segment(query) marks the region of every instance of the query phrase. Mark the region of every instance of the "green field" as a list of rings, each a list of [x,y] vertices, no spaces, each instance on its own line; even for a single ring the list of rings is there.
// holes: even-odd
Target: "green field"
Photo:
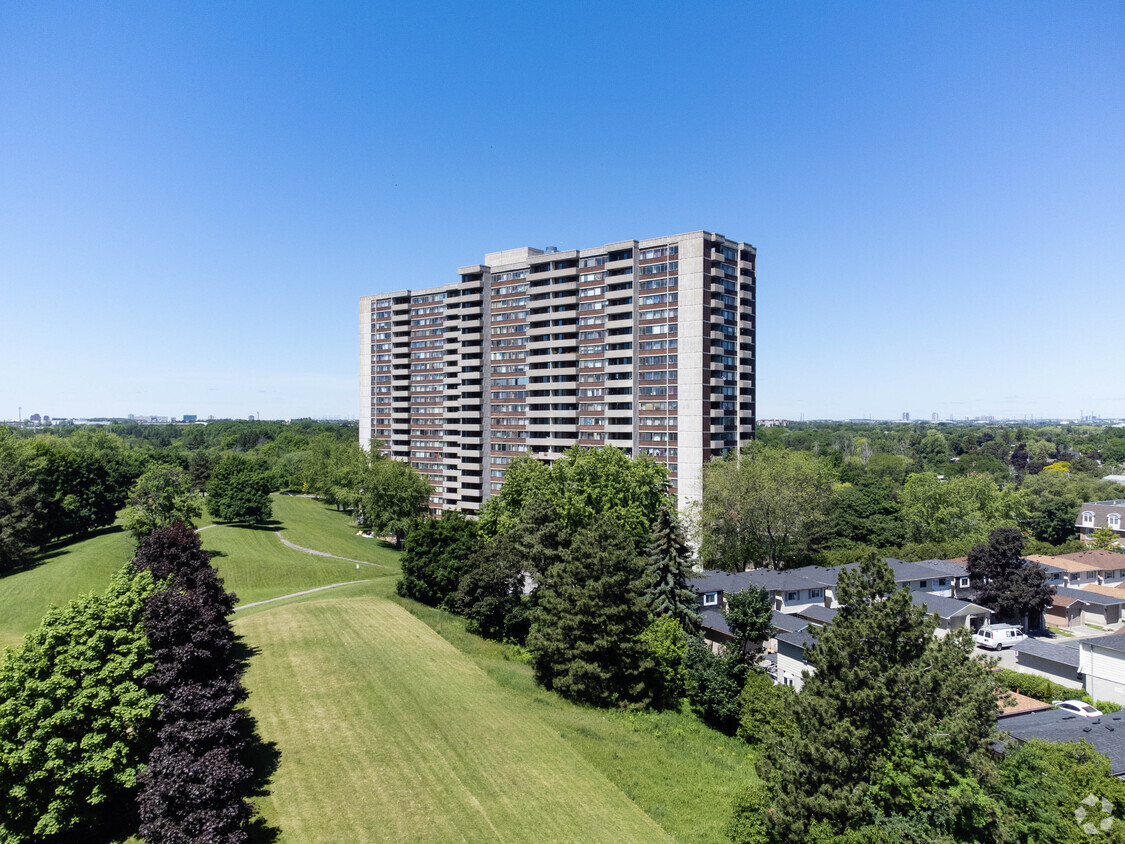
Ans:
[[[61,605],[79,595],[105,589],[112,574],[133,556],[135,548],[131,535],[118,527],[104,529],[93,537],[54,548],[43,555],[38,565],[0,578],[0,649],[19,645],[26,633],[36,628],[49,607]]]
[[[282,758],[271,796],[263,802],[263,815],[282,830],[282,840],[296,842],[451,841],[666,841],[658,825],[571,748],[553,730],[487,677],[472,661],[399,606],[371,595],[357,598],[330,597],[294,604],[236,620],[236,630],[256,650],[246,681],[262,738],[276,742]]]
[[[466,633],[462,619],[395,596],[399,554],[376,540],[357,538],[348,516],[309,498],[275,496],[275,523],[269,530],[217,525],[200,534],[228,588],[239,595],[240,606],[332,584],[361,582],[239,610],[233,623],[250,655],[246,682],[260,735],[282,752],[268,795],[258,801],[265,820],[279,830],[279,841],[651,841],[720,842],[733,793],[755,775],[747,746],[704,727],[690,714],[605,711],[575,706],[537,686],[520,650]],[[49,606],[106,586],[111,573],[132,555],[132,538],[119,530],[58,549],[36,568],[0,579],[0,644],[15,645]],[[283,546],[278,534],[293,543],[371,564],[303,553]]]

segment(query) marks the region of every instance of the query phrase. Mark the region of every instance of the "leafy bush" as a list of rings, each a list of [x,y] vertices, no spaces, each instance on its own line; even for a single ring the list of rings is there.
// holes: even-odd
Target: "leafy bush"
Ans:
[[[653,664],[647,683],[652,691],[654,708],[677,708],[686,691],[686,674],[684,664],[688,651],[688,637],[677,619],[667,616],[659,616],[639,636],[647,657]]]

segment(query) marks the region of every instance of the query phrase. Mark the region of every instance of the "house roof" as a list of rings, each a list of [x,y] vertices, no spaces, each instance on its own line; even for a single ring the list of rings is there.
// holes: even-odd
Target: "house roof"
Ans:
[[[1051,709],[1046,711],[1030,712],[1012,716],[1004,719],[1001,727],[1015,739],[1025,741],[1037,738],[1053,741],[1089,741],[1095,748],[1110,759],[1112,775],[1119,776],[1125,773],[1125,721],[1122,713],[1114,713],[1091,719],[1082,718],[1058,709]]]
[[[1106,606],[1125,605],[1125,592],[1120,593],[1117,597],[1102,594],[1089,589],[1079,589],[1068,587],[1056,587],[1057,594],[1062,596],[1076,599],[1092,606]]]
[[[1092,502],[1084,502],[1076,518],[1075,527],[1083,527],[1082,515],[1085,511],[1094,513],[1094,527],[1107,527],[1107,517],[1113,512],[1125,519],[1125,498],[1106,501]]]
[[[1051,710],[1053,706],[1031,697],[1015,692],[998,691],[1000,711],[997,718],[1005,718],[1028,712]]]
[[[937,613],[942,619],[948,620],[955,617],[973,614],[992,614],[987,608],[977,604],[953,598],[928,593],[912,592],[911,596],[913,603],[920,606],[925,605],[929,614]]]
[[[799,632],[805,629],[808,625],[806,620],[798,617],[793,614],[787,614],[774,610],[772,614],[772,622],[774,629],[780,632]]]
[[[1056,592],[1052,599],[1052,606],[1055,607],[1066,608],[1076,603],[1081,603],[1081,599],[1077,598],[1060,595]]]
[[[1113,586],[1109,586],[1096,584],[1092,584],[1081,588],[1081,592],[1091,592],[1097,594],[1113,597],[1120,597],[1125,596],[1125,589]]]
[[[798,647],[802,650],[806,650],[815,644],[815,639],[812,634],[805,630],[797,632],[787,632],[779,633],[774,637],[777,641]]]
[[[819,605],[812,605],[793,614],[809,620],[823,624],[831,624],[839,610]]]
[[[1125,475],[1120,475],[1113,474],[1102,477],[1102,481],[1108,481],[1113,482],[1121,484],[1125,484]]]
[[[1024,641],[1016,643],[1011,647],[1019,654],[1026,653],[1037,658],[1070,667],[1077,671],[1079,664],[1080,653],[1079,648],[1039,638],[1030,637]]]
[[[752,585],[771,591],[793,591],[802,589],[831,587],[835,585],[838,570],[812,566],[799,569],[780,571],[769,569],[759,569],[741,572],[705,571],[699,577],[688,579],[688,584],[700,592],[711,592],[715,591],[736,592],[742,591]]]
[[[893,571],[896,583],[920,580],[932,580],[944,576],[964,576],[964,570],[957,567],[952,575],[947,572],[940,572],[934,568],[920,563],[906,562],[888,557],[887,561]]]
[[[1096,637],[1091,637],[1080,640],[1079,645],[1082,648],[1089,646],[1125,654],[1125,633],[1118,633],[1109,635]]]
[[[702,610],[700,614],[702,626],[706,628],[728,636],[732,636],[729,626],[722,611],[716,608],[707,608]]]
[[[1054,557],[1043,555],[1029,555],[1026,559],[1039,564],[1048,569],[1055,569],[1072,573],[1101,571],[1101,567],[1060,556]]]
[[[966,575],[966,566],[951,560],[929,559],[912,564],[932,569],[942,575],[953,577],[962,577]]]
[[[1068,560],[1091,565],[1100,570],[1125,570],[1125,554],[1109,550],[1088,550],[1059,556]]]

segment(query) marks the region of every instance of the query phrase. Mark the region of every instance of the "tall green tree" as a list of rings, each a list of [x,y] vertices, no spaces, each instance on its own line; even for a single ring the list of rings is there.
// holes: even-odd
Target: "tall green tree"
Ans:
[[[158,696],[146,690],[143,683],[153,667],[151,648],[142,626],[144,602],[155,590],[151,573],[137,573],[128,564],[114,576],[105,595],[86,595],[48,613],[39,627],[0,663],[0,839],[9,844],[44,840],[59,833],[96,826],[113,800],[133,785],[152,741]]]
[[[806,656],[813,669],[793,708],[795,732],[767,739],[761,772],[772,793],[760,808],[772,841],[803,840],[813,832],[839,834],[846,830],[895,819],[962,840],[984,840],[995,820],[995,805],[978,780],[991,772],[990,743],[994,737],[997,701],[985,662],[973,658],[973,641],[963,629],[935,639],[935,620],[912,602],[908,589],[896,589],[891,569],[882,561],[864,560],[858,570],[841,572],[837,588],[841,607],[833,624],[823,630]]]
[[[268,521],[272,515],[272,503],[270,497],[272,481],[266,468],[257,461],[240,454],[231,454],[222,459],[213,472],[207,486],[207,508],[214,518],[221,521],[259,524]]]
[[[992,532],[987,542],[974,546],[968,555],[967,568],[971,584],[976,593],[976,602],[993,610],[1000,618],[1020,623],[1028,616],[1034,626],[1040,615],[1052,602],[1055,590],[1047,581],[1047,575],[1043,568],[1021,557],[1025,539],[1017,529],[1000,528]]]
[[[456,593],[450,602],[467,620],[466,629],[487,638],[524,643],[530,626],[530,613],[529,600],[523,593],[527,578],[525,559],[511,535],[504,535],[484,544],[470,557],[465,565]]]
[[[1000,764],[998,790],[1003,806],[1002,828],[1004,840],[1036,842],[1040,844],[1083,844],[1090,841],[1125,842],[1125,820],[1115,816],[1125,804],[1125,783],[1112,775],[1109,760],[1086,742],[1052,742],[1037,739],[1026,742],[1010,743]],[[1092,826],[1092,833],[1075,820],[1078,809]],[[1111,813],[1105,814],[1102,799],[1110,801]],[[1090,794],[1098,798],[1092,803],[1083,803]]]
[[[499,493],[488,500],[481,513],[482,531],[489,537],[508,532],[519,522],[524,506],[535,499],[544,499],[553,506],[559,526],[571,537],[601,514],[611,514],[632,543],[638,556],[645,553],[651,537],[652,526],[662,505],[670,505],[667,472],[664,466],[644,454],[630,458],[614,446],[592,449],[572,446],[550,468],[531,457],[517,458],[506,470],[505,481]]]
[[[1101,527],[1094,530],[1091,534],[1091,543],[1090,547],[1096,550],[1111,550],[1116,547],[1118,538],[1116,532],[1108,527]]]
[[[538,682],[572,700],[600,706],[643,702],[649,697],[643,680],[650,666],[639,638],[649,619],[644,604],[644,564],[624,531],[612,516],[602,514],[593,518],[591,525],[579,531],[563,560],[551,566],[538,590],[538,603],[527,645]]]
[[[802,561],[826,539],[833,472],[829,467],[810,453],[790,451],[751,444],[740,453],[712,461],[704,467],[701,517],[702,529],[700,556],[707,567],[738,571],[748,567],[786,568]]]
[[[653,535],[649,548],[648,569],[646,573],[646,596],[650,612],[656,616],[663,616],[676,620],[688,634],[697,632],[700,624],[696,592],[687,585],[687,580],[691,573],[689,548],[684,540],[670,507],[661,506],[653,529]]]
[[[40,514],[37,488],[33,479],[24,466],[14,460],[8,461],[0,452],[0,574],[30,562],[37,550],[36,538],[40,533]]]
[[[372,454],[369,467],[363,473],[362,486],[356,501],[356,523],[382,536],[395,536],[397,544],[401,544],[415,519],[425,515],[433,490],[428,480],[406,462]]]
[[[201,515],[201,507],[198,497],[192,492],[189,473],[179,466],[159,464],[146,470],[129,491],[128,506],[124,515],[126,527],[132,533],[139,544],[154,531],[169,527],[177,521],[194,528],[194,520]]]
[[[457,590],[473,556],[479,548],[479,532],[476,522],[467,520],[459,512],[449,512],[440,519],[419,519],[408,532],[401,562],[403,575],[397,585],[397,593],[429,605],[453,608]]]
[[[1000,489],[991,478],[980,475],[965,475],[941,480],[935,473],[917,473],[908,477],[901,496],[902,514],[909,540],[916,543],[960,541],[983,542],[991,531],[1000,527],[1016,527],[1029,516],[1026,501],[1012,484]]]

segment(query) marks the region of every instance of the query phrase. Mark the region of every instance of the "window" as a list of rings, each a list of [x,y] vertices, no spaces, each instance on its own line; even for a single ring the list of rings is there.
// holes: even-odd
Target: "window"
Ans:
[[[711,592],[709,593],[704,593],[703,598],[703,606],[717,606],[719,602],[719,592]]]
[[[808,594],[810,599],[821,599],[823,596],[823,589],[809,589]]]
[[[938,585],[942,587],[948,586],[948,579],[946,578],[940,578],[938,581]]]
[[[928,581],[926,580],[923,580],[919,581],[919,587],[922,589],[927,589],[928,587]]]
[[[963,588],[968,588],[970,584],[970,579],[967,577],[960,578],[959,586]]]
[[[1115,530],[1119,530],[1121,519],[1120,514],[1112,513],[1108,517],[1108,527]]]
[[[792,601],[798,601],[800,596],[800,591],[791,591],[786,593],[785,599],[787,602]]]
[[[1095,514],[1091,511],[1084,511],[1082,514],[1082,522],[1083,526],[1093,526],[1094,522]]]

